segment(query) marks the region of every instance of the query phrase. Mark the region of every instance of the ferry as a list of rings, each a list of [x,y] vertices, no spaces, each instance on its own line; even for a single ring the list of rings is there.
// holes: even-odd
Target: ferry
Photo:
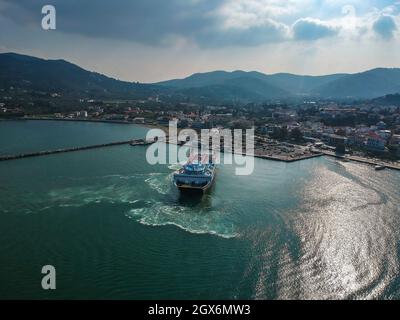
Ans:
[[[173,178],[174,184],[179,190],[184,191],[197,191],[206,192],[212,185],[214,181],[215,177],[215,172],[216,168],[214,158],[208,154],[192,154],[184,166],[174,173]]]

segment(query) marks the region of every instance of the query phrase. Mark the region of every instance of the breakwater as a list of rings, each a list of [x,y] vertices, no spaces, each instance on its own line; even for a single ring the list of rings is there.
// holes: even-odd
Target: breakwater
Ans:
[[[108,143],[92,145],[79,147],[66,148],[53,150],[37,151],[39,152],[27,153],[23,154],[13,155],[0,156],[0,161],[14,160],[19,159],[25,158],[42,156],[61,153],[73,152],[101,148],[122,145],[129,144],[133,146],[140,145],[147,145],[151,143],[142,139],[136,139],[132,140],[119,141]]]

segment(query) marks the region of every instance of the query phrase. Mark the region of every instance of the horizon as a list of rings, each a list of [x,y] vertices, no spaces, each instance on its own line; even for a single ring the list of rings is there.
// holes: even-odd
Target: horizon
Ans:
[[[124,81],[150,83],[183,78],[194,73],[201,73],[217,70],[256,70],[265,74],[286,73],[302,75],[321,75],[341,73],[357,73],[377,67],[400,67],[400,31],[400,1],[376,0],[361,1],[357,0],[338,1],[326,0],[281,1],[261,0],[193,0],[184,2],[177,0],[164,1],[158,0],[136,1],[118,0],[111,4],[105,1],[85,2],[52,0],[57,13],[57,26],[55,30],[43,30],[41,26],[42,16],[40,10],[45,1],[23,0],[16,3],[10,0],[0,0],[0,28],[5,31],[0,34],[0,52],[17,52],[49,59],[61,57],[88,70],[92,70]]]

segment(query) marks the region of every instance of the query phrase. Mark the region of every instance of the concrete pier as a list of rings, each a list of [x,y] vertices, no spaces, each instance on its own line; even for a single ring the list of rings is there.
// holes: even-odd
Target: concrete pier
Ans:
[[[145,141],[144,139],[136,139],[134,140],[130,140],[120,141],[108,143],[94,145],[78,147],[66,148],[62,149],[50,150],[36,152],[14,155],[10,155],[0,156],[0,161],[14,160],[19,159],[25,158],[42,156],[61,153],[73,152],[85,150],[95,149],[114,146],[121,145],[129,144],[134,146],[139,145],[148,145],[154,142]]]

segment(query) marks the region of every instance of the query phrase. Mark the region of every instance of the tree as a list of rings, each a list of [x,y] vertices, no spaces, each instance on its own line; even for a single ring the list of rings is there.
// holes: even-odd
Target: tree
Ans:
[[[281,139],[285,139],[288,135],[288,131],[286,127],[276,127],[271,135],[271,138],[279,140]]]
[[[340,136],[346,136],[346,131],[342,129],[340,129],[336,131],[336,134]]]
[[[294,141],[299,141],[303,140],[303,135],[302,131],[298,128],[295,128],[291,130],[290,135],[291,139],[296,140]]]

